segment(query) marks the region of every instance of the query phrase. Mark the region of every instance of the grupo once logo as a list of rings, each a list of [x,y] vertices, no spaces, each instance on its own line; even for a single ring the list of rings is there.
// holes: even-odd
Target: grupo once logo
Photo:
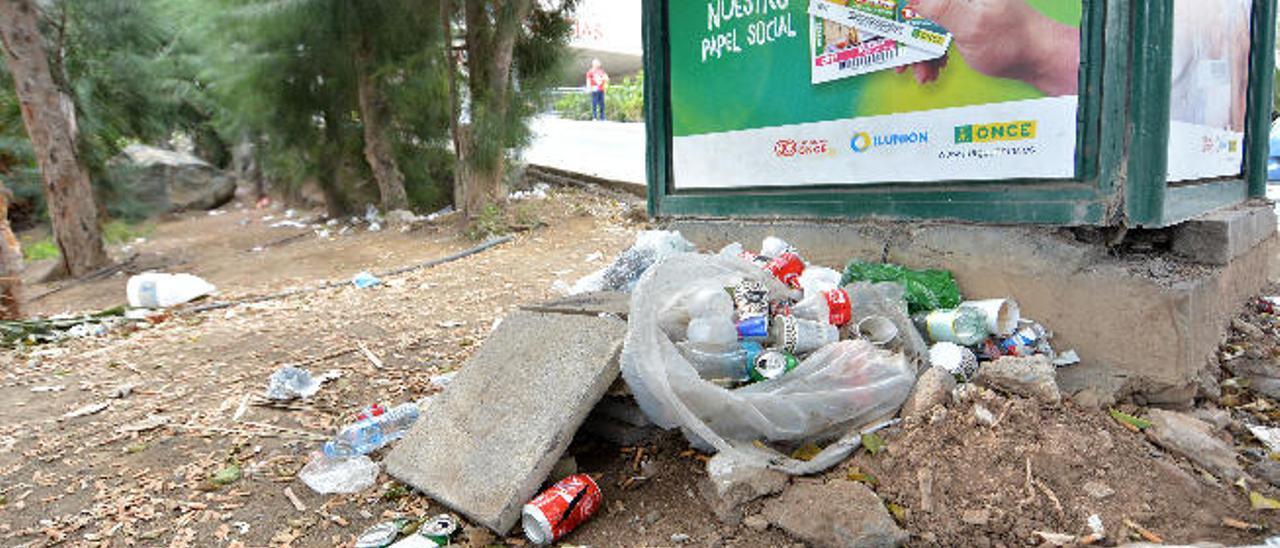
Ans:
[[[774,153],[776,157],[785,158],[824,155],[830,151],[829,141],[825,139],[807,139],[803,140],[783,139],[776,142],[774,146]]]
[[[930,134],[926,131],[909,131],[911,132],[881,134],[873,135],[867,132],[856,132],[851,139],[850,147],[854,152],[861,153],[873,147],[889,147],[914,144],[928,144]]]
[[[1037,121],[1025,120],[1027,121],[1019,121],[955,126],[954,142],[958,144],[1000,142],[1036,139]]]

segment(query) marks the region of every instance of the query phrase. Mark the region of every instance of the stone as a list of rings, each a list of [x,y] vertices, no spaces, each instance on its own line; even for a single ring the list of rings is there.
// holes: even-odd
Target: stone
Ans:
[[[1213,211],[1179,225],[1175,228],[1172,243],[1173,252],[1192,261],[1215,265],[1225,265],[1256,246],[1261,242],[1276,235],[1277,219],[1274,209],[1243,206]]]
[[[1070,398],[1078,406],[1085,409],[1096,409],[1100,408],[1101,403],[1096,389],[1092,388],[1088,388],[1078,392]]]
[[[506,318],[474,356],[462,368],[449,387],[432,402],[431,409],[391,451],[385,461],[387,473],[477,523],[504,536],[519,519],[522,505],[534,496],[564,452],[580,425],[619,374],[618,359],[627,324],[615,319],[581,315],[544,314],[519,310]]]
[[[745,463],[737,459],[732,452],[722,451],[710,459],[707,464],[708,477],[701,480],[699,485],[702,496],[708,502],[717,518],[725,524],[736,526],[742,521],[742,506],[762,497],[782,492],[791,479],[784,473]]]
[[[974,378],[974,383],[999,391],[1055,404],[1060,403],[1061,397],[1056,381],[1056,369],[1046,356],[1037,355],[1030,357],[1004,357],[980,367]]]
[[[1215,436],[1211,425],[1186,414],[1158,409],[1150,409],[1146,417],[1153,425],[1145,430],[1146,434],[1154,443],[1195,463],[1228,482],[1233,482],[1244,474],[1236,459],[1236,453],[1232,447]]]
[[[961,521],[967,524],[977,526],[986,526],[990,521],[990,511],[985,509],[969,509],[962,512]]]
[[[1099,499],[1100,500],[1108,498],[1115,494],[1114,490],[1105,484],[1095,481],[1089,481],[1084,484],[1082,488],[1087,495],[1095,499]]]
[[[807,482],[794,484],[781,495],[765,504],[763,514],[770,523],[812,546],[819,547],[895,547],[904,545],[910,536],[896,524],[877,495],[859,482],[835,480],[824,484]]]
[[[614,316],[626,320],[629,314],[630,308],[630,295],[619,291],[601,291],[574,295],[537,304],[525,306],[521,309],[541,312],[598,316],[602,314]]]
[[[235,196],[236,184],[233,177],[191,154],[161,149],[144,145],[135,144],[126,147],[120,156],[112,160],[111,167],[114,176],[125,183],[135,194],[154,207],[169,212],[213,209],[226,204]]]
[[[901,414],[902,418],[915,417],[925,417],[935,405],[945,405],[951,400],[951,392],[956,386],[955,378],[938,367],[931,367],[923,372],[919,377],[911,394],[902,407]]]
[[[980,426],[991,427],[995,425],[996,418],[991,411],[981,404],[974,404],[973,409],[973,414],[976,421]]]
[[[411,211],[400,209],[387,212],[384,217],[389,227],[395,228],[410,227],[421,219]]]
[[[1280,487],[1280,463],[1267,458],[1263,458],[1249,465],[1248,470],[1249,474],[1276,487]]]
[[[1251,341],[1260,341],[1267,338],[1262,329],[1240,318],[1236,318],[1231,321],[1232,328],[1244,335]]]
[[[671,534],[670,542],[674,544],[683,544],[687,543],[691,541],[690,535],[681,533]]]
[[[980,396],[981,388],[971,383],[964,383],[957,386],[952,390],[951,399],[957,404],[965,403],[978,399]]]
[[[768,529],[770,523],[762,515],[757,514],[745,517],[742,521],[742,525],[751,530],[757,532],[762,532]]]
[[[1191,412],[1191,416],[1209,424],[1216,430],[1220,431],[1226,429],[1232,422],[1232,418],[1229,410],[1218,408],[1196,408]]]

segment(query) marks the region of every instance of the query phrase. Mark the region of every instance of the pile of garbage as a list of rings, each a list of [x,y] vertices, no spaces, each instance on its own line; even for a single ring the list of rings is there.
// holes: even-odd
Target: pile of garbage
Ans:
[[[1044,356],[1062,366],[1078,362],[1074,352],[1057,355],[1051,344],[1052,333],[1037,322],[1022,318],[1013,298],[965,301],[952,274],[941,270],[914,270],[895,265],[852,260],[842,272],[807,262],[795,248],[777,237],[765,238],[757,254],[733,243],[714,255],[691,253],[678,233],[646,233],[611,266],[578,282],[578,286],[598,287],[596,280],[610,280],[605,287],[625,290],[634,285],[629,331],[622,357],[622,372],[643,411],[658,427],[680,428],[696,448],[733,455],[738,461],[794,474],[810,474],[833,466],[858,447],[862,435],[890,423],[911,392],[919,372],[934,366],[967,383],[986,362],[1006,357]],[[799,446],[834,441],[823,450],[802,460],[788,457]]]

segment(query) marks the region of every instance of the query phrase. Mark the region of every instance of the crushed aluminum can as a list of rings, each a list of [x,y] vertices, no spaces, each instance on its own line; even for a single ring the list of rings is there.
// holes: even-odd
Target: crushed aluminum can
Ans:
[[[805,268],[805,264],[801,257],[793,253],[785,253],[768,262],[764,268],[774,275],[774,277],[791,287],[795,288],[799,288],[799,278]]]
[[[383,548],[388,546],[397,539],[400,533],[402,528],[407,520],[394,520],[377,524],[367,529],[356,539],[355,548]]]
[[[760,353],[751,361],[749,373],[752,380],[757,382],[779,378],[797,367],[799,362],[795,356],[781,351],[770,349]]]
[[[449,514],[442,514],[432,518],[423,524],[418,530],[418,534],[431,540],[440,546],[450,545],[452,537],[456,534],[459,529],[458,521]]]
[[[586,474],[579,474],[565,478],[540,494],[522,508],[522,525],[527,538],[536,545],[546,545],[561,539],[592,516],[602,504],[603,497],[595,481]]]

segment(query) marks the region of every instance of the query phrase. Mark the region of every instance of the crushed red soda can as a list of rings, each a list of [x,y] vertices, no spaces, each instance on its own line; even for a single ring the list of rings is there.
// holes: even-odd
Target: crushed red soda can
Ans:
[[[597,485],[591,477],[585,474],[577,474],[563,479],[536,497],[522,508],[522,527],[528,539],[533,543],[539,545],[547,545],[559,540],[590,518],[602,504],[603,497]]]
[[[785,253],[775,258],[767,263],[764,268],[774,275],[774,277],[791,287],[795,288],[799,288],[799,278],[805,269],[805,265],[801,257],[793,253]]]
[[[1280,315],[1280,296],[1263,296],[1258,299],[1257,304],[1257,308],[1260,313],[1263,313],[1275,315]]]

